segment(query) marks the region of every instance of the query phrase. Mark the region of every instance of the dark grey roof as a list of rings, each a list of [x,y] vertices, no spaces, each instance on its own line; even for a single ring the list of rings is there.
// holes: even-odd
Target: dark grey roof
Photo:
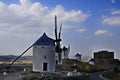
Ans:
[[[78,53],[74,56],[77,57],[81,57],[81,54]]]
[[[45,33],[33,44],[36,45],[48,45],[55,46],[55,40],[51,38],[49,38]]]
[[[89,60],[91,61],[96,61],[93,59],[93,58]]]

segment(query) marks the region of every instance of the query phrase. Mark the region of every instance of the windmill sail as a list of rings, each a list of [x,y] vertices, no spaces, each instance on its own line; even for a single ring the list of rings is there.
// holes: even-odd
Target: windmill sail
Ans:
[[[55,35],[56,41],[58,39],[57,36],[57,16],[55,14]]]
[[[62,62],[62,58],[61,51],[62,53],[61,48],[61,43],[60,45],[61,38],[61,34],[62,24],[61,24],[59,33],[57,33],[57,16],[55,14],[55,35],[56,41],[55,39],[56,43],[56,53],[58,53],[58,62],[61,63]]]
[[[59,40],[61,36],[62,25],[61,23],[59,34],[59,38],[58,36]]]

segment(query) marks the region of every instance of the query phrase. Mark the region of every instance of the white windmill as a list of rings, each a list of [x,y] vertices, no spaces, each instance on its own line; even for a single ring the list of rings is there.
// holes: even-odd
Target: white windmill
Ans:
[[[44,33],[33,46],[33,71],[36,72],[52,72],[50,73],[55,72],[55,41],[54,40],[50,38]]]
[[[55,72],[56,58],[56,54],[58,55],[58,59],[57,60],[60,65],[62,62],[62,55],[61,53],[62,51],[60,43],[61,39],[60,38],[61,34],[62,24],[61,24],[59,33],[57,33],[57,17],[55,14],[55,38],[56,38],[55,40],[51,38],[48,37],[45,33],[33,44],[25,50],[22,54],[15,58],[15,60],[14,60],[5,68],[9,71],[10,68],[14,63],[15,62],[23,55],[31,48],[33,47],[33,61],[32,65],[33,63],[33,69],[32,67],[33,72],[48,72],[52,73]]]

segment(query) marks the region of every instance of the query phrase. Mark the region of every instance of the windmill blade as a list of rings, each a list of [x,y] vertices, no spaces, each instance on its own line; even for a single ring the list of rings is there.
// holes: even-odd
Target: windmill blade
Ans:
[[[62,25],[61,23],[59,34],[59,41],[61,36]]]
[[[56,41],[58,39],[57,36],[57,16],[55,14],[55,35]]]

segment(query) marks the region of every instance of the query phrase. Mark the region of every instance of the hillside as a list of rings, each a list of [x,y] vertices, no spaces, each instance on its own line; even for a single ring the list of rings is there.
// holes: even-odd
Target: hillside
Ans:
[[[57,65],[56,67],[58,72],[59,71],[72,71],[85,72],[89,73],[98,71],[102,70],[97,67],[93,65],[91,65],[87,62],[82,62],[77,60],[71,59],[64,59],[63,61],[63,65]]]
[[[10,62],[14,60],[14,59],[18,57],[19,56],[11,55],[1,55],[0,58],[0,62]],[[23,56],[17,60],[23,60],[21,61],[27,60],[31,60],[32,58],[32,56]]]

